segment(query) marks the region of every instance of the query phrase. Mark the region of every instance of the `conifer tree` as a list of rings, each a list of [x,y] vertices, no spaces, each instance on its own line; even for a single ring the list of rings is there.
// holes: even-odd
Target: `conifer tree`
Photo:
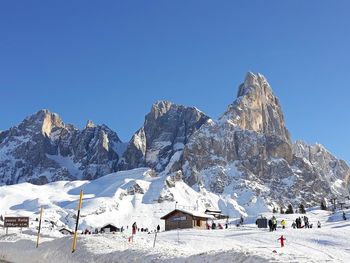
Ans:
[[[287,209],[285,213],[288,214],[293,214],[294,212],[293,208],[291,204],[289,204]]]

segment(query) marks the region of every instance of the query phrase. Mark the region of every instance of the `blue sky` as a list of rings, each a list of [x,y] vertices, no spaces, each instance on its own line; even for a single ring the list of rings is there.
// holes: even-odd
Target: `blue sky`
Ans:
[[[181,104],[195,106],[216,119],[235,98],[238,85],[242,82],[247,71],[260,72],[266,76],[282,104],[287,125],[294,140],[300,138],[310,143],[321,142],[337,156],[350,161],[349,88],[350,50],[350,1],[296,1],[193,1],[189,0],[165,1],[13,1],[0,1],[0,130],[4,130],[19,123],[23,118],[42,108],[47,108],[60,114],[66,123],[72,123],[81,128],[89,118],[96,123],[105,123],[117,132],[123,141],[127,141],[141,125],[153,102],[165,99]]]

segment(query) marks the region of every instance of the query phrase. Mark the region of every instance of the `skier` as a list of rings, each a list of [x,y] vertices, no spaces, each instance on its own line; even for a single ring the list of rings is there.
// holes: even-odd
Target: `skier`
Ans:
[[[277,221],[275,216],[272,217],[273,230],[276,231],[277,229]]]
[[[317,227],[320,228],[321,228],[321,222],[319,220],[317,223]]]
[[[292,224],[293,229],[297,228],[296,227],[296,224],[294,220]]]
[[[244,219],[242,215],[241,214],[240,221],[240,225],[243,225]]]
[[[132,226],[132,235],[135,235],[137,230],[137,225],[135,221]]]
[[[273,230],[273,226],[272,219],[269,219],[268,223],[270,232],[274,231]]]
[[[342,216],[343,216],[343,220],[347,220],[344,210]]]
[[[286,223],[286,222],[283,218],[281,221],[282,229],[285,229]]]
[[[161,231],[160,230],[160,225],[158,225],[157,228],[157,232]]]
[[[284,247],[284,241],[286,240],[283,236],[282,234],[281,237],[276,240],[280,240],[281,247]]]
[[[308,217],[304,216],[304,222],[305,228],[309,228],[309,226]]]

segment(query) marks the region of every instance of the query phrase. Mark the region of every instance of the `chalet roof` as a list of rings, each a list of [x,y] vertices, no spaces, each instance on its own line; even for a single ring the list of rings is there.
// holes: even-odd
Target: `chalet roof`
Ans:
[[[108,223],[106,224],[100,228],[104,228],[110,226],[117,228],[118,228],[118,227],[111,223]]]
[[[206,209],[205,213],[209,213],[208,212],[212,213],[216,213],[220,214],[223,212],[221,210],[211,209]]]
[[[181,209],[175,209],[162,217],[160,218],[164,220],[166,219],[176,212],[181,212],[185,214],[189,214],[189,215],[197,217],[210,219],[214,219],[214,216],[210,215],[197,211],[192,211]]]
[[[66,228],[62,228],[58,230],[60,231],[59,232],[66,230],[67,231],[71,233],[75,233],[73,231]]]

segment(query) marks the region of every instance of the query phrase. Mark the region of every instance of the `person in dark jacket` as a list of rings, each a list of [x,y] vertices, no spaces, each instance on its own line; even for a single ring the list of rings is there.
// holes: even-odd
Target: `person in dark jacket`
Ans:
[[[273,226],[272,219],[269,219],[268,223],[269,227],[269,231],[272,232],[273,230]]]
[[[160,225],[157,225],[157,232],[161,231],[160,230]]]

